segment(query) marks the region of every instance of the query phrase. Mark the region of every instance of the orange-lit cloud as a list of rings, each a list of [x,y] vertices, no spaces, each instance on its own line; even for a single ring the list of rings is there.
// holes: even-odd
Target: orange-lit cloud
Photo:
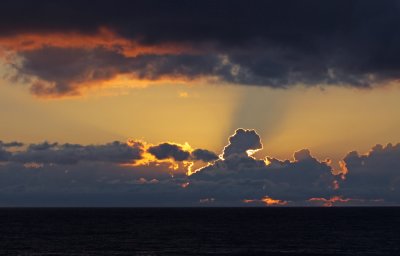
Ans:
[[[219,3],[211,8],[208,4],[180,5],[170,9],[158,2],[143,3],[129,2],[85,4],[62,1],[55,6],[45,3],[33,5],[10,1],[2,5],[6,12],[1,23],[0,44],[4,52],[13,52],[26,62],[18,66],[13,64],[19,76],[27,76],[41,80],[31,90],[35,95],[44,96],[48,94],[58,97],[80,95],[78,86],[91,82],[110,81],[118,74],[136,73],[137,79],[186,78],[210,77],[224,83],[248,86],[257,86],[275,88],[288,88],[300,85],[311,86],[331,85],[370,88],[397,81],[400,64],[393,56],[398,56],[397,38],[384,27],[398,27],[399,21],[392,10],[397,8],[394,3],[381,4],[379,14],[370,22],[371,6],[357,3],[357,8],[364,11],[354,18],[350,6],[333,5],[330,9],[317,1],[309,6],[323,14],[316,18],[298,7],[277,2],[273,4],[262,2],[243,8],[242,3]],[[54,48],[63,50],[80,49],[85,51],[72,56],[79,65],[69,63],[44,61],[44,57]],[[111,52],[131,60],[107,58],[108,62],[96,55],[95,49]],[[288,10],[294,22],[287,22],[286,17],[274,15],[283,9]],[[330,17],[331,27],[320,27],[326,21],[322,17]],[[39,56],[26,56],[43,49],[47,51]],[[137,60],[132,66],[132,59],[141,56],[150,57]],[[364,25],[367,21],[372,24],[366,33]],[[297,31],[304,31],[304,36],[299,38]],[[250,29],[236,29],[244,24]],[[377,34],[386,40],[375,40]],[[21,6],[29,7],[21,14]],[[350,26],[343,21],[354,21]],[[365,46],[354,49],[355,44]],[[348,33],[336,33],[347,29]],[[154,56],[163,58],[154,60]],[[394,42],[388,45],[383,42]]]
[[[262,203],[268,206],[284,206],[288,204],[288,201],[276,199],[274,199],[268,196],[266,196],[261,199],[246,199],[242,201],[245,203]]]
[[[333,196],[329,198],[311,198],[307,201],[318,206],[331,207],[335,206],[358,205],[375,205],[384,204],[386,200],[382,199],[375,199],[355,198],[346,198],[343,196]]]
[[[130,164],[128,165],[135,166],[147,166],[151,164],[155,164],[158,165],[162,164],[166,164],[168,165],[170,170],[172,171],[176,171],[180,169],[180,167],[184,167],[184,169],[188,169],[190,165],[188,161],[178,162],[171,158],[162,159],[158,159],[152,154],[148,151],[150,147],[154,146],[154,145],[141,141],[132,140],[128,140],[127,144],[131,145],[135,144],[140,143],[143,145],[143,151],[141,159],[136,160],[134,161]],[[186,148],[191,146],[187,144],[185,144]],[[177,145],[181,146],[182,145],[176,144]]]
[[[174,172],[183,172],[189,176],[195,172],[192,169],[196,161],[200,161],[205,162],[212,161],[216,159],[216,155],[212,152],[207,150],[201,149],[193,149],[187,142],[183,144],[176,143],[172,142],[166,142],[155,145],[138,140],[128,140],[127,144],[131,146],[137,145],[141,145],[142,153],[140,159],[135,159],[132,163],[127,165],[136,166],[147,166],[151,164],[159,165],[166,164],[172,172],[171,173],[172,176]],[[189,183],[181,185],[185,188]]]
[[[141,54],[177,54],[191,52],[195,52],[194,48],[187,45],[179,44],[166,43],[154,45],[147,45],[141,44],[137,41],[121,37],[108,28],[100,28],[97,33],[91,34],[86,34],[75,32],[71,32],[59,33],[55,32],[51,33],[25,33],[0,37],[0,50],[16,52],[36,50],[45,47],[70,48],[78,48],[91,49],[100,47],[110,50],[117,51],[128,57],[134,57]]]
[[[135,60],[136,57],[151,56],[155,59],[155,56],[178,56],[182,54],[195,54],[200,51],[185,43],[176,43],[142,44],[138,40],[121,37],[108,28],[101,28],[95,33],[86,33],[72,32],[26,33],[0,36],[0,58],[11,67],[15,74],[6,74],[13,79],[17,78],[30,84],[30,91],[36,96],[43,98],[60,98],[81,96],[93,91],[94,89],[122,87],[127,88],[141,88],[151,85],[174,83],[186,83],[202,77],[192,78],[181,72],[167,72],[159,75],[154,60],[150,62]],[[52,51],[53,53],[45,53],[37,55],[38,52]],[[66,56],[71,63],[63,61]],[[134,67],[128,67],[134,61]],[[78,54],[71,54],[67,52],[75,52]],[[48,71],[42,72],[44,67]],[[111,59],[117,56],[119,59]],[[106,54],[101,56],[100,52]],[[186,94],[180,96],[185,98]],[[54,51],[59,52],[54,55]],[[64,50],[64,55],[60,56]]]
[[[323,206],[327,207],[331,207],[335,205],[337,203],[347,203],[351,201],[353,201],[356,199],[344,198],[341,196],[334,196],[328,199],[324,198],[311,198],[307,201],[311,202],[322,203]]]
[[[215,56],[207,57],[191,53],[187,51],[183,54],[176,52],[172,53],[162,50],[157,53],[151,53],[146,50],[139,54],[131,56],[119,48],[113,48],[96,45],[71,48],[66,48],[46,45],[33,50],[18,51],[0,56],[10,68],[7,76],[12,81],[20,81],[30,85],[30,90],[33,95],[44,98],[51,98],[74,97],[86,94],[90,90],[101,88],[141,88],[151,85],[211,83],[218,80],[218,76],[210,74],[219,61],[219,57]],[[188,96],[184,94],[180,96]]]
[[[343,180],[346,179],[346,175],[347,175],[349,171],[346,165],[345,161],[341,160],[339,162],[339,166],[340,168],[338,173],[342,176],[341,177]]]
[[[189,85],[192,83],[199,83],[206,82],[205,78],[200,78],[191,80],[184,77],[169,77],[167,76],[152,80],[148,79],[142,79],[133,74],[121,74],[115,73],[112,77],[102,80],[78,82],[71,82],[69,85],[71,89],[67,94],[61,94],[53,93],[56,87],[56,83],[39,80],[32,83],[30,90],[37,98],[50,100],[63,99],[67,99],[79,97],[83,97],[88,95],[107,96],[116,96],[121,94],[121,92],[113,92],[113,90],[119,89],[123,90],[136,89],[143,89],[152,86],[174,85],[178,84],[183,85]],[[179,98],[187,98],[190,96],[186,93],[179,93]],[[122,93],[125,94],[128,92]]]

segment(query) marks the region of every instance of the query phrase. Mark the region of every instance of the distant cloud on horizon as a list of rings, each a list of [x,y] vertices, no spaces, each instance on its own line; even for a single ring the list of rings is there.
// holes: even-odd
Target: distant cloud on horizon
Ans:
[[[192,149],[188,143],[183,145],[169,142],[152,145],[142,141],[130,140],[126,143],[116,142],[98,145],[61,144],[48,142],[26,145],[20,142],[0,142],[0,206],[258,206],[262,205],[273,206],[397,205],[400,203],[400,145],[374,146],[369,153],[362,155],[356,152],[349,152],[341,162],[342,170],[334,170],[328,161],[321,161],[312,156],[309,150],[305,149],[295,152],[292,160],[281,160],[271,157],[257,159],[251,155],[262,148],[261,138],[255,131],[240,128],[232,135],[220,156],[206,149]],[[204,166],[192,169],[195,163]]]

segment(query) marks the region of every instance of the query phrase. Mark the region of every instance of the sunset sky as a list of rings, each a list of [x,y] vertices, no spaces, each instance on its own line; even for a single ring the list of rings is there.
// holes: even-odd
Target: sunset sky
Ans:
[[[1,2],[0,38],[0,206],[273,206],[398,205],[400,201],[400,65],[400,3],[396,1],[343,0],[223,1],[101,1],[6,1]]]

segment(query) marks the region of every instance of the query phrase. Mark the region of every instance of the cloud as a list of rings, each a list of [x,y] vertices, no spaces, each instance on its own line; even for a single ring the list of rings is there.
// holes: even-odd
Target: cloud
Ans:
[[[239,128],[230,136],[228,145],[224,147],[220,158],[214,153],[205,149],[193,149],[187,144],[180,144],[169,142],[153,145],[142,141],[114,142],[96,145],[65,144],[45,142],[23,146],[21,142],[0,143],[0,197],[2,205],[45,206],[196,206],[204,205],[217,206],[325,206],[369,205],[398,205],[400,201],[399,185],[400,181],[400,144],[383,146],[377,145],[365,154],[350,152],[342,161],[343,170],[339,173],[332,168],[329,161],[321,161],[314,157],[308,149],[299,150],[293,154],[293,159],[281,160],[271,157],[257,158],[250,153],[262,148],[261,139],[255,130]],[[195,161],[206,166],[191,170]]]
[[[234,134],[229,139],[229,144],[224,148],[223,153],[223,158],[226,159],[232,156],[237,155],[251,155],[250,151],[256,151],[262,149],[261,139],[257,133],[253,130],[237,129]]]
[[[2,141],[0,141],[0,147],[8,148],[11,147],[21,147],[25,144],[24,143],[16,141],[8,142],[7,143]]]
[[[358,152],[354,151],[347,154],[343,160],[345,170],[344,173],[344,178],[340,183],[340,191],[343,195],[360,198],[374,200],[384,199],[390,203],[400,203],[400,197],[400,144],[393,145],[391,144],[384,146],[378,144],[371,149],[368,153],[360,155]]]
[[[23,146],[23,143],[15,141],[9,142],[4,142],[0,140],[0,162],[7,161],[8,161],[12,154],[12,153],[7,150],[10,148],[17,148]]]
[[[214,152],[204,149],[197,149],[193,150],[188,143],[182,145],[178,144],[165,142],[167,143],[162,143],[157,145],[149,146],[147,150],[150,154],[154,155],[158,160],[172,159],[175,161],[196,161],[211,162],[218,159],[218,156]]]
[[[7,151],[0,147],[0,162],[4,161],[8,161],[8,160],[11,155],[11,153]]]
[[[134,81],[155,81],[164,79],[181,80],[190,80],[210,75],[218,76],[218,72],[217,68],[220,62],[219,56],[205,55],[181,54],[174,55],[170,54],[157,55],[155,54],[143,54],[132,57],[126,56],[123,53],[99,47],[93,49],[79,48],[67,48],[45,47],[40,49],[25,51],[19,53],[20,63],[15,65],[18,71],[16,78],[25,78],[32,81],[30,89],[32,93],[38,96],[54,96],[52,97],[80,95],[84,89],[100,86],[102,82],[109,81],[116,79],[120,76],[125,76]]]
[[[87,146],[76,144],[62,144],[45,142],[37,144],[30,144],[26,150],[13,153],[10,160],[13,161],[23,163],[32,163],[30,162],[49,164],[76,164],[81,161],[96,162],[125,163],[131,163],[134,161],[142,158],[143,146],[140,142],[137,142],[128,144],[116,141],[114,142],[102,145],[87,145]]]
[[[200,160],[206,162],[211,162],[218,159],[218,156],[213,152],[208,150],[202,149],[194,149],[196,150],[192,151],[192,158],[195,160]]]
[[[252,198],[263,198],[267,195],[272,198],[277,198],[284,201],[303,201],[316,195],[321,197],[328,196],[335,192],[334,182],[336,179],[332,169],[327,162],[319,161],[311,156],[309,150],[302,150],[294,154],[294,160],[289,160],[281,161],[277,159],[268,157],[265,159],[255,159],[248,151],[254,151],[262,148],[261,140],[258,134],[253,130],[236,129],[235,134],[229,138],[229,144],[224,148],[223,153],[224,159],[220,159],[198,170],[189,177],[190,183],[188,189],[197,190],[206,185],[206,189],[197,193],[204,193],[202,197],[206,198],[211,196],[217,200],[223,198],[235,201],[239,201],[248,200]]]
[[[339,204],[341,203],[345,204],[353,200],[348,198],[343,198],[339,196],[334,196],[329,199],[321,198],[311,198],[308,200],[309,202],[328,207],[330,207],[339,203]]]
[[[98,1],[95,6],[89,1],[74,3],[67,1],[43,1],[38,5],[24,0],[16,2],[7,0],[1,5],[6,12],[0,18],[0,46],[7,54],[7,62],[14,67],[17,75],[31,78],[31,92],[42,97],[59,97],[83,94],[86,88],[102,87],[101,82],[113,81],[119,75],[130,75],[133,81],[172,79],[183,80],[206,78],[221,83],[286,88],[300,84],[311,86],[323,84],[366,88],[397,81],[399,77],[400,63],[398,59],[400,38],[392,29],[400,25],[399,11],[400,5],[395,1],[329,1],[314,1],[300,2],[293,0],[274,2],[256,2],[249,4],[242,1],[204,1],[189,4],[184,1],[165,3],[159,1],[133,2],[118,0],[111,6],[108,1]],[[20,5],[28,6],[22,11]]]
[[[181,202],[176,198],[182,189],[181,180],[179,174],[172,179],[167,165],[151,164],[147,166],[123,166],[107,162],[83,162],[68,165],[50,164],[37,168],[29,168],[22,164],[14,162],[10,162],[0,166],[0,191],[1,205],[40,206],[144,206],[183,205],[185,201]]]
[[[167,143],[163,143],[156,146],[153,146],[149,147],[148,152],[155,156],[157,159],[161,160],[171,158],[175,160],[176,161],[181,161],[188,160],[190,156],[190,152],[184,150],[181,146],[174,144]]]
[[[287,201],[283,201],[278,199],[274,199],[270,197],[266,196],[262,198],[258,200],[259,199],[247,199],[243,200],[244,203],[249,204],[259,204],[261,203],[270,206],[283,206],[288,204],[288,202]]]

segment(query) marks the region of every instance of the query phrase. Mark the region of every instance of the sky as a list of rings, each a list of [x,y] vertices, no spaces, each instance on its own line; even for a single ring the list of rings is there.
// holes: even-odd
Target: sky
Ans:
[[[0,206],[282,206],[310,206],[399,205],[400,201],[400,87],[398,82],[400,77],[400,5],[398,1],[341,0],[225,1],[155,1],[88,1],[48,1],[6,0],[1,3],[3,12],[0,21]]]

